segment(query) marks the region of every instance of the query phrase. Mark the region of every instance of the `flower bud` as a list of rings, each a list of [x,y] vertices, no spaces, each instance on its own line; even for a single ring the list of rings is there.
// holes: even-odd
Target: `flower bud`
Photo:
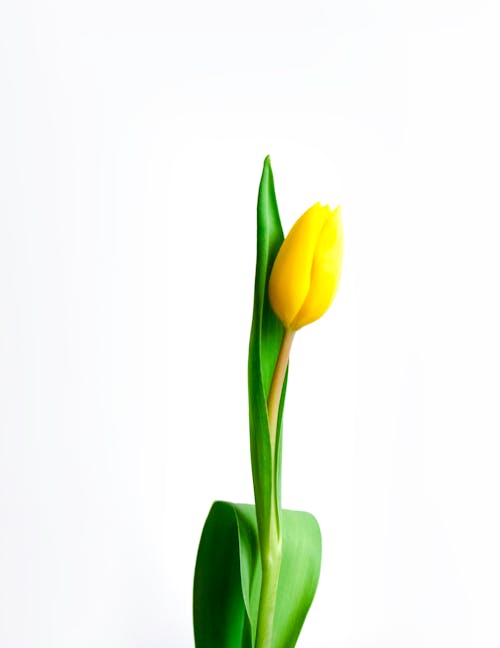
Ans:
[[[331,305],[339,284],[343,252],[343,233],[340,206],[333,210],[317,203],[304,213],[294,225],[279,250],[272,269],[269,281],[269,297],[272,308],[287,329],[297,330],[321,317]]]

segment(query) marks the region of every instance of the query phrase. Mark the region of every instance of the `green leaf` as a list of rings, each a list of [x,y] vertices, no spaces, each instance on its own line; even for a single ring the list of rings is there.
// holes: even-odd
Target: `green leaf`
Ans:
[[[281,454],[281,435],[283,406],[286,389],[286,381],[283,389],[277,429],[277,459],[274,475],[272,469],[271,448],[267,414],[267,400],[271,381],[285,328],[274,314],[270,306],[267,293],[268,280],[275,258],[284,238],[276,200],[272,170],[269,157],[265,161],[259,189],[257,212],[257,251],[253,317],[250,337],[248,370],[250,437],[254,490],[261,539],[267,537],[271,513],[272,482],[274,478],[276,486],[274,490],[277,498],[275,510],[280,510]]]
[[[224,502],[214,502],[203,529],[197,558],[194,585],[194,624],[196,648],[252,648],[255,636],[261,575],[257,525],[254,506]],[[303,512],[284,510],[282,516],[283,550],[273,636],[273,648],[294,648],[315,593],[319,577],[321,558],[321,536],[318,524],[311,514]]]

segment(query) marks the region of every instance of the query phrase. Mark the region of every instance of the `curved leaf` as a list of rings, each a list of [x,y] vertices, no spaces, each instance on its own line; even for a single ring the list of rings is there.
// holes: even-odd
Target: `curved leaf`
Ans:
[[[261,580],[261,570],[255,507],[250,505],[214,502],[205,524],[200,543],[196,565],[194,587],[194,623],[196,648],[251,648],[254,642]],[[273,648],[294,648],[315,593],[319,577],[321,558],[321,536],[318,524],[311,514],[303,512],[284,510],[282,514],[283,550],[273,637]]]

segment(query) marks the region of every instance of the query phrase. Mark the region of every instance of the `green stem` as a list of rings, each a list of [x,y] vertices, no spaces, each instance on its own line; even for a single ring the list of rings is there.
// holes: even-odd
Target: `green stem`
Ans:
[[[268,421],[271,447],[272,469],[271,514],[268,537],[262,539],[261,553],[262,575],[262,582],[259,605],[255,648],[272,648],[272,634],[282,553],[282,541],[280,529],[280,500],[276,480],[277,472],[276,468],[277,456],[276,447],[277,427],[281,397],[291,347],[295,331],[286,329],[284,334],[271,383],[268,399]]]
[[[277,424],[282,391],[291,347],[295,333],[295,331],[286,328],[282,341],[275,368],[270,387],[268,398],[268,419],[271,442],[271,449],[273,460],[275,459],[275,452]]]

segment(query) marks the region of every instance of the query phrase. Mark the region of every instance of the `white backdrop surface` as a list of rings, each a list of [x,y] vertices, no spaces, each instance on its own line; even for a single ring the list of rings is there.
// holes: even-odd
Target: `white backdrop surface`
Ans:
[[[292,355],[284,438],[283,505],[313,512],[322,526],[324,558],[319,589],[298,645],[303,648],[498,648],[500,596],[500,354],[499,329],[500,152],[499,19],[495,2],[224,2],[5,0],[0,4],[0,647],[5,648],[192,648],[191,593],[195,554],[204,519],[213,500],[252,501],[246,394],[246,358],[253,286],[256,194],[264,155],[271,154],[284,230],[315,201],[342,204],[345,227],[345,261],[341,287],[329,315],[297,336]]]

